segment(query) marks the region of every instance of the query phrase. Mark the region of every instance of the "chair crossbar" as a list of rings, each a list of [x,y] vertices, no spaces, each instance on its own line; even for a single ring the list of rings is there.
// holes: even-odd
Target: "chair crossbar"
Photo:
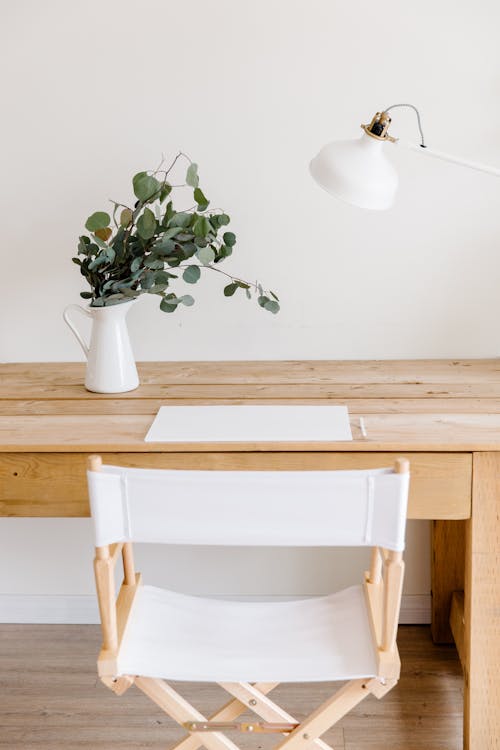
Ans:
[[[234,698],[222,706],[210,716],[209,721],[230,721],[237,718],[248,709],[244,703]],[[189,734],[174,745],[170,750],[198,750],[203,744],[196,734]],[[253,687],[261,693],[265,695],[279,685],[279,682],[257,682]]]
[[[299,726],[299,723],[281,722],[223,722],[209,721],[204,723],[196,722],[185,722],[183,725],[188,731],[195,732],[218,731],[227,729],[250,733],[284,733],[291,732]]]
[[[235,697],[247,708],[249,708],[267,722],[284,722],[298,726],[299,724],[296,719],[268,697],[260,692],[257,685],[243,683],[219,683],[225,690]],[[317,750],[332,750],[328,744],[319,738],[313,742]]]
[[[247,706],[239,700],[233,698],[209,717],[209,721],[230,721],[236,719],[247,710]],[[197,750],[203,745],[196,734],[189,734],[171,748],[171,750]],[[256,683],[253,687],[261,693],[265,695],[276,687],[280,683]]]

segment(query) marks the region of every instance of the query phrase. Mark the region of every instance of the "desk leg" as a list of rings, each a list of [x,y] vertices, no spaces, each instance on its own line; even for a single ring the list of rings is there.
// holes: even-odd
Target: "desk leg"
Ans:
[[[465,521],[457,520],[437,520],[432,522],[432,582],[431,586],[432,594],[432,611],[431,630],[433,641],[438,644],[453,643],[453,638],[449,622],[452,594],[456,591],[463,591],[464,587],[465,531]]]
[[[493,750],[497,748],[500,735],[500,498],[500,453],[474,453],[473,467],[472,518],[467,522],[466,541],[464,624],[465,628],[464,639],[465,662],[464,667],[464,750]]]

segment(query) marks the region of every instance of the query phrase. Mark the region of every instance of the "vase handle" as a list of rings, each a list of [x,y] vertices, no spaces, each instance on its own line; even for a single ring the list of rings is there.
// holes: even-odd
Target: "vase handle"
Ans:
[[[76,304],[70,304],[65,309],[63,313],[63,318],[77,339],[87,359],[88,358],[89,352],[89,347],[75,325],[71,320],[69,314],[71,310],[77,311],[86,316],[92,318],[92,314],[85,308]]]

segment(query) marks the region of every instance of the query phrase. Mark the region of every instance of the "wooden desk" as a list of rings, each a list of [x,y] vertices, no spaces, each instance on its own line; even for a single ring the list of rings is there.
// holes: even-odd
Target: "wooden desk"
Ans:
[[[140,366],[141,388],[119,396],[92,394],[83,389],[83,364],[0,364],[0,514],[6,516],[88,516],[84,468],[87,453],[102,452],[107,462],[139,466],[198,468],[344,468],[389,465],[397,453],[410,457],[412,472],[409,518],[433,519],[433,633],[436,640],[446,640],[452,591],[465,589],[465,595],[454,594],[450,618],[465,673],[464,747],[473,750],[494,750],[500,734],[499,644],[500,640],[499,514],[500,510],[500,360],[408,361],[329,362],[325,361],[260,362],[150,363]],[[159,406],[168,403],[319,403],[327,401],[349,405],[355,441],[347,443],[265,444],[145,444],[143,438]],[[362,438],[357,417],[364,416],[368,437]]]

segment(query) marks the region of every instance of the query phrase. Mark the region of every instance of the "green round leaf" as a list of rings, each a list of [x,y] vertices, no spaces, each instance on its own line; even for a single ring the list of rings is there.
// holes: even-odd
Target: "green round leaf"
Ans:
[[[162,270],[164,266],[164,260],[159,259],[154,257],[155,256],[151,256],[146,259],[144,263],[145,267],[149,268],[153,270]]]
[[[224,244],[230,247],[234,246],[236,242],[236,237],[234,233],[232,232],[226,232],[223,234],[223,238]]]
[[[205,211],[209,204],[209,200],[207,200],[202,191],[198,186],[194,190],[194,199],[198,205],[198,211]]]
[[[87,255],[89,251],[90,240],[87,238],[81,237],[78,244],[78,254],[82,254]]]
[[[152,271],[146,271],[141,278],[141,287],[144,289],[150,289],[155,283],[155,273]]]
[[[137,222],[137,231],[139,235],[143,240],[147,240],[153,237],[155,233],[156,229],[156,219],[153,212],[150,209],[146,208],[143,213],[139,218]]]
[[[179,227],[186,228],[190,223],[192,218],[192,214],[187,212],[177,212],[170,218],[169,223],[172,227]]]
[[[170,238],[166,240],[162,240],[159,244],[155,244],[153,248],[154,252],[158,255],[163,255],[161,256],[170,255],[175,249],[175,243]]]
[[[195,163],[191,163],[187,169],[186,178],[186,184],[194,188],[198,187],[199,181],[198,172],[197,174],[198,165]]]
[[[183,243],[182,250],[185,259],[187,259],[191,257],[195,254],[197,249],[196,245],[192,242],[185,242],[187,243]]]
[[[91,263],[89,263],[88,269],[91,271],[100,266],[101,265],[106,264],[108,261],[107,257],[105,253],[102,253],[96,257]]]
[[[183,304],[186,306],[192,306],[194,303],[194,299],[191,295],[187,294],[189,295],[184,295],[179,298],[178,297],[178,302]]]
[[[236,291],[238,288],[238,284],[233,282],[225,287],[224,288],[224,295],[227,297],[233,296]]]
[[[85,224],[86,229],[93,232],[100,229],[103,229],[109,226],[111,219],[110,215],[105,212],[95,212],[88,218]]]
[[[201,275],[201,271],[199,267],[200,266],[192,265],[187,267],[184,271],[183,276],[183,280],[188,283],[192,284],[196,283],[199,279]]]
[[[161,270],[160,270],[155,273],[155,284],[166,285],[168,285],[169,281],[169,280],[173,275],[168,273],[168,272]]]
[[[219,249],[219,256],[222,258],[229,257],[232,253],[232,248],[225,245],[222,245]]]
[[[207,246],[199,249],[196,254],[198,258],[203,265],[208,265],[214,261],[215,257],[215,253],[211,248]]]
[[[264,305],[264,309],[274,314],[278,313],[280,309],[280,306],[278,302],[274,300],[270,300]]]
[[[162,235],[162,240],[166,240],[170,239],[174,237],[178,234],[180,233],[182,228],[179,226],[175,226],[166,230]]]
[[[166,198],[170,193],[172,190],[172,186],[168,183],[167,183],[162,184],[162,185],[159,198],[161,203],[163,203]]]
[[[154,198],[161,188],[161,185],[155,177],[149,175],[145,172],[140,172],[133,177],[133,189],[136,196],[140,201],[145,202]]]
[[[128,227],[132,220],[133,213],[130,209],[126,208],[124,209],[123,209],[120,215],[120,225],[125,228]]]
[[[176,296],[172,292],[163,298],[160,304],[160,309],[165,312],[170,313],[174,312],[176,310],[178,303]]]
[[[142,256],[140,256],[133,259],[131,264],[130,267],[131,272],[133,273],[139,269],[141,265],[143,259]]]

